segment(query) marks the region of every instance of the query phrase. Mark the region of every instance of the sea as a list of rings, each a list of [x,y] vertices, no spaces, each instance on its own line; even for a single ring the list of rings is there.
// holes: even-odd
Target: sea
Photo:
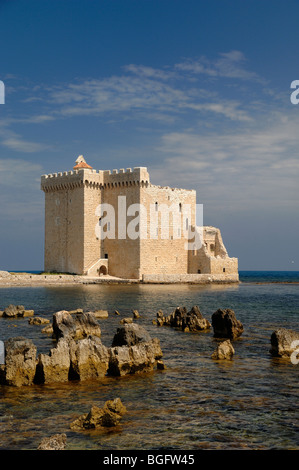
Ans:
[[[55,434],[66,433],[68,450],[128,451],[133,450],[153,451],[242,450],[299,450],[298,379],[299,365],[289,360],[272,357],[269,351],[272,332],[282,327],[298,331],[299,309],[299,272],[240,271],[240,284],[224,285],[198,285],[194,284],[168,285],[111,285],[97,284],[91,285],[0,288],[0,311],[10,304],[20,304],[51,321],[54,311],[82,308],[85,312],[101,309],[109,311],[108,318],[98,320],[102,331],[102,343],[109,348],[122,318],[132,316],[132,309],[138,309],[140,317],[136,322],[144,327],[152,337],[159,338],[166,369],[121,377],[110,377],[86,382],[72,381],[67,383],[19,387],[0,386],[0,450],[36,450],[42,439]],[[212,328],[205,332],[191,333],[164,326],[160,327],[153,323],[159,309],[168,314],[179,305],[188,308],[198,305],[204,317],[211,321],[212,314],[219,308],[232,308],[244,327],[243,335],[233,342],[235,353],[232,360],[215,361],[211,356],[217,344]],[[89,412],[92,405],[103,406],[106,401],[119,397],[127,410],[117,428],[76,431],[70,429],[70,425],[78,416]],[[44,325],[30,325],[27,318],[0,318],[0,340],[21,336],[32,339],[40,353],[47,353],[54,345],[52,337],[42,332]]]

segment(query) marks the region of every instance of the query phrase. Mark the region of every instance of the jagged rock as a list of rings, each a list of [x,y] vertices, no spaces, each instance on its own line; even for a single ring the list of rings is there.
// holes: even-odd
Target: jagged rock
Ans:
[[[95,405],[93,405],[88,413],[82,415],[70,424],[70,428],[74,430],[87,429],[94,429],[100,427],[113,427],[119,424],[122,417],[127,411],[125,406],[121,402],[120,398],[115,398],[117,399],[107,401],[102,409]]]
[[[70,342],[70,358],[71,362],[70,373],[70,378],[84,380],[94,378],[104,377],[107,373],[109,362],[109,357],[108,348],[104,346],[99,338],[95,336],[90,336],[77,342],[73,341]]]
[[[70,366],[70,355],[69,344],[67,340],[63,338],[60,338],[56,346],[50,350],[49,355],[43,354],[39,354],[37,363],[36,368],[36,372],[35,383],[45,383],[64,382],[68,381]]]
[[[12,304],[5,308],[5,309],[3,312],[3,317],[13,318],[16,317],[25,317],[34,315],[34,310],[26,310],[24,306],[22,305],[12,305]]]
[[[215,350],[212,355],[212,358],[218,360],[232,359],[233,355],[234,355],[235,351],[230,340],[228,339],[229,340],[222,341],[220,342]]]
[[[113,339],[112,347],[119,346],[132,346],[142,342],[150,341],[151,338],[147,331],[141,326],[137,324],[131,323],[133,324],[126,324],[118,329]]]
[[[53,329],[52,325],[48,325],[42,329],[41,332],[44,333],[53,335]]]
[[[138,310],[132,310],[133,316],[133,318],[137,319],[140,318],[140,314],[139,314]]]
[[[237,319],[233,310],[229,309],[219,309],[213,313],[212,318],[212,324],[214,331],[214,337],[219,338],[227,338],[232,340],[237,338],[242,334],[244,329],[242,323]]]
[[[133,318],[122,318],[124,319],[120,320],[120,324],[134,323],[133,322]]]
[[[55,435],[45,438],[44,437],[38,447],[38,450],[64,450],[66,446],[66,442],[67,438],[66,434],[55,434]]]
[[[299,333],[288,329],[282,328],[273,332],[271,336],[271,347],[270,352],[273,356],[280,357],[290,357],[295,350],[299,348]]]
[[[33,317],[35,318],[30,318],[28,321],[29,324],[33,325],[37,325],[46,324],[50,323],[50,320],[42,317]]]
[[[101,331],[100,326],[97,321],[93,313],[85,313],[74,315],[69,314],[69,312],[65,311],[58,311],[53,316],[53,335],[56,339],[63,338],[67,338],[80,339],[86,337],[90,335],[101,337]]]
[[[5,347],[5,367],[2,367],[1,382],[9,385],[19,387],[25,385],[31,385],[34,379],[36,368],[36,357],[37,349],[31,340],[23,337],[8,338],[4,343]]]
[[[116,333],[113,339],[112,346],[109,350],[109,364],[108,375],[120,376],[140,372],[153,370],[157,362],[163,355],[160,345],[160,341],[156,338],[152,339],[146,330],[139,325],[132,323],[134,324],[126,324],[122,327],[118,328]]]
[[[158,360],[157,363],[157,369],[160,370],[165,370],[166,368],[166,367],[163,361],[162,360]]]
[[[118,346],[109,348],[109,355],[110,353],[108,375],[119,376],[153,370],[156,363],[163,355],[160,346],[160,342],[158,338],[154,338],[149,341],[141,342],[132,346]]]
[[[193,306],[189,312],[187,311],[186,307],[178,307],[169,315],[165,317],[160,309],[157,313],[157,319],[156,321],[158,326],[162,326],[164,325],[182,329],[184,331],[200,331],[205,330],[210,328],[211,326],[210,322],[202,316],[200,310],[197,306]]]

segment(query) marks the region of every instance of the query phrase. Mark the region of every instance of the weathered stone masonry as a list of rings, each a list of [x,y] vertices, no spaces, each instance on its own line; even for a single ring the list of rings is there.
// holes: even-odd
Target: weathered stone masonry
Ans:
[[[162,205],[176,207],[188,204],[192,209],[187,224],[194,229],[196,225],[196,191],[157,186],[150,183],[149,173],[145,167],[123,169],[110,171],[94,170],[87,164],[81,155],[72,171],[43,175],[41,179],[41,188],[45,194],[45,271],[95,276],[106,274],[127,279],[142,279],[146,282],[184,282],[189,277],[195,281],[210,274],[213,280],[230,281],[238,281],[238,259],[229,257],[222,240],[220,230],[214,227],[203,227],[201,249],[186,250],[186,240],[182,233],[173,233],[177,228],[170,216],[169,223],[169,237],[163,238],[159,219],[156,237],[151,237],[149,218],[152,208],[156,207],[157,213]],[[126,201],[126,209],[133,204],[142,204],[146,210],[146,220],[141,218],[140,226],[143,220],[147,237],[128,238],[126,231],[119,236],[118,223],[123,214],[119,214],[119,201]],[[100,221],[96,210],[100,204],[110,204],[115,210],[115,238],[102,239],[96,236],[95,228]],[[136,215],[126,217],[126,226]]]

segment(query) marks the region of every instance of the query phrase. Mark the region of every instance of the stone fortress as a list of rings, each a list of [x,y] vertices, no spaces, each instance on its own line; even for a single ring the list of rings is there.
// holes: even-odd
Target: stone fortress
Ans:
[[[41,188],[45,194],[45,253],[44,268],[46,272],[69,273],[92,277],[105,276],[149,282],[238,282],[238,259],[229,257],[218,228],[208,226],[200,227],[201,241],[200,245],[189,243],[186,250],[186,239],[180,226],[187,228],[190,234],[196,229],[196,191],[159,186],[151,184],[147,168],[143,167],[116,170],[98,171],[87,164],[83,156],[79,156],[72,171],[43,175],[41,179]],[[157,215],[157,224],[154,235],[148,219],[153,210],[158,215],[161,207],[177,207],[177,212],[182,223],[178,228],[169,214],[169,237],[162,236],[161,221]],[[145,236],[128,237],[126,228],[132,220],[136,205],[142,205],[146,212],[139,220],[139,226],[144,220]],[[109,236],[110,222],[104,224],[103,213],[99,213],[99,208],[108,206],[113,208],[115,219],[113,230],[114,237]],[[190,208],[187,219],[183,214],[182,207]],[[100,236],[96,228],[100,229],[107,232],[105,236]],[[130,216],[126,209],[130,206],[134,209]],[[121,220],[125,220],[125,229],[121,224]]]

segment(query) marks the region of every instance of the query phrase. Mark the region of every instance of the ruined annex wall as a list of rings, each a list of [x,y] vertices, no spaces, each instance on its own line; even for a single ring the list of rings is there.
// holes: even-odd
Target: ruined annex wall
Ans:
[[[227,276],[238,273],[238,259],[229,257],[223,242],[220,230],[214,227],[207,226],[203,228],[203,240],[202,247],[198,250],[194,250],[193,252],[189,252],[189,272],[195,274],[220,274],[224,276]]]
[[[146,207],[147,217],[147,238],[141,240],[141,273],[145,274],[166,273],[171,274],[188,272],[188,252],[186,248],[187,241],[183,233],[183,228],[186,228],[186,221],[183,220],[183,209],[180,215],[180,223],[179,232],[177,225],[173,223],[173,218],[171,213],[169,219],[169,233],[167,238],[163,239],[163,235],[161,229],[161,216],[159,208],[163,203],[169,207],[173,204],[178,207],[181,204],[190,204],[191,208],[191,215],[188,221],[189,226],[194,224],[195,216],[196,192],[181,189],[149,185],[141,188],[141,204]],[[150,211],[156,212],[156,204],[157,202],[158,224],[158,230],[155,235],[157,238],[153,240],[150,230]]]

